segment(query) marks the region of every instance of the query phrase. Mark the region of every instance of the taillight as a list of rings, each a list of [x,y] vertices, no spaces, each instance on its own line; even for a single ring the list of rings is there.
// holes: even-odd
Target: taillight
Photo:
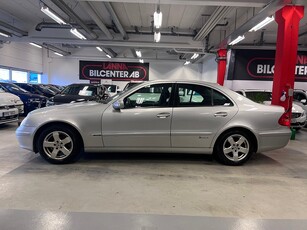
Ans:
[[[289,113],[284,113],[280,118],[278,122],[279,124],[283,126],[287,126],[290,127],[291,121],[290,122],[290,118],[288,114]]]

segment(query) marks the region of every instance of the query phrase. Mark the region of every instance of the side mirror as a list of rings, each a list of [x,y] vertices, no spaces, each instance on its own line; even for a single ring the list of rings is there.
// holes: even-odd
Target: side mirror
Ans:
[[[306,99],[302,99],[300,102],[304,104],[306,104]]]
[[[113,108],[115,111],[119,111],[124,108],[124,104],[123,101],[117,100],[119,101],[116,101],[112,104]]]

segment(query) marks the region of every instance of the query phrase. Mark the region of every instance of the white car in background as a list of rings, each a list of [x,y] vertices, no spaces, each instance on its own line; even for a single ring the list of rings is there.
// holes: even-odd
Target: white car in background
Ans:
[[[18,120],[19,114],[23,113],[23,104],[19,97],[14,95],[10,93],[7,93],[4,89],[0,87],[0,124],[8,123],[13,122],[18,122]]]
[[[256,102],[265,104],[269,104],[271,103],[272,95],[271,91],[269,90],[247,89],[249,90],[237,90],[236,92]],[[298,130],[304,127],[306,123],[307,115],[306,117],[306,112],[302,107],[300,102],[293,101],[292,107],[291,126],[293,128],[297,130]]]

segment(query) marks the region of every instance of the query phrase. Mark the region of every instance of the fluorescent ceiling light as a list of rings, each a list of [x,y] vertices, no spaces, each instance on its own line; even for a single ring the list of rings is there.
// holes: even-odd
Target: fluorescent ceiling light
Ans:
[[[54,20],[58,23],[60,24],[64,24],[64,25],[67,23],[53,12],[46,6],[42,6],[41,9],[41,11]]]
[[[59,56],[64,56],[64,55],[57,52],[55,52],[53,53]]]
[[[0,32],[0,36],[8,37],[12,37],[10,35],[3,32]]]
[[[238,36],[236,39],[229,43],[229,45],[233,45],[236,44],[246,38],[245,37],[243,34],[242,36]]]
[[[40,48],[41,48],[43,47],[35,43],[30,42],[32,43],[28,43],[31,44],[33,46]]]
[[[139,59],[140,64],[141,63],[144,63],[144,60],[143,59]]]
[[[262,21],[255,26],[251,29],[248,31],[251,32],[256,31],[262,28],[273,21],[274,21],[274,16],[270,16],[272,17],[267,17]]]
[[[105,55],[109,58],[113,58],[108,54]]]
[[[154,35],[154,40],[155,42],[159,42],[161,38],[161,33],[159,32],[155,32]]]
[[[156,28],[160,28],[162,24],[162,12],[156,12],[158,11],[154,12],[154,27]]]
[[[86,40],[86,37],[79,32],[76,28],[73,28],[69,31],[77,37],[83,40]]]
[[[194,53],[192,57],[191,58],[191,59],[195,59],[199,57],[199,54],[195,53]]]
[[[101,52],[104,51],[99,47],[95,47]]]
[[[187,65],[191,63],[190,61],[187,61],[183,64],[186,65]]]
[[[142,54],[140,50],[137,50],[136,53],[137,57],[142,57]]]

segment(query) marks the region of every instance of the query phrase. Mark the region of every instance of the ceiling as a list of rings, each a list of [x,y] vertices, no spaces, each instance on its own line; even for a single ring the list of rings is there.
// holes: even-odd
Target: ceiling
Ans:
[[[275,21],[259,31],[250,33],[245,28],[250,28],[259,22],[267,16],[272,15],[279,9],[292,0],[256,0],[252,1],[246,0],[192,0],[188,1],[180,0],[98,0],[92,1],[70,0],[0,0],[0,30],[12,34],[10,38],[0,37],[0,41],[7,43],[12,42],[34,42],[54,51],[74,57],[100,57],[104,58],[106,54],[110,54],[113,58],[132,60],[136,59],[135,50],[142,50],[142,57],[145,61],[156,60],[175,60],[182,61],[189,60],[195,52],[201,55],[191,62],[201,62],[207,53],[213,53],[220,47],[227,48],[227,43],[240,33],[244,33],[246,38],[236,46],[259,48],[271,48],[275,46],[277,26]],[[159,6],[163,16],[160,42],[154,42],[153,14]],[[68,23],[67,25],[60,25],[40,11],[43,5],[47,6]],[[300,23],[300,31],[299,44],[301,48],[307,47],[307,20],[305,16]],[[87,39],[82,41],[69,32],[72,26],[77,28]],[[305,12],[307,7],[307,1],[298,0],[291,3],[305,6]],[[98,46],[103,48],[104,52],[99,52],[95,47]]]

